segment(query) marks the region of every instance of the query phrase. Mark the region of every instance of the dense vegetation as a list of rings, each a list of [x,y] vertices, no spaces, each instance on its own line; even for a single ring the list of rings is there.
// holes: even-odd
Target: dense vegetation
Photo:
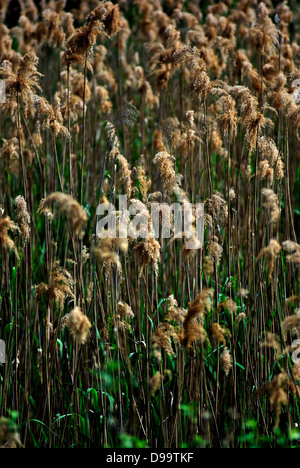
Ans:
[[[300,331],[300,244],[300,148],[299,141],[300,113],[298,87],[300,83],[299,13],[296,2],[284,3],[226,0],[218,3],[189,0],[158,0],[80,1],[73,7],[72,2],[20,0],[15,11],[9,0],[0,0],[0,77],[6,86],[6,101],[0,107],[0,339],[6,343],[6,363],[0,364],[0,444],[5,447],[164,447],[297,447],[300,439],[300,363],[295,359]],[[118,207],[119,196],[124,194],[147,217],[147,238],[98,237],[97,208],[100,203]],[[190,237],[196,240],[193,250],[188,248],[188,237],[176,238],[170,205],[175,202],[192,209]],[[160,223],[170,216],[171,240],[156,235],[151,218],[151,206],[165,203]],[[197,244],[198,203],[204,203],[204,245]],[[17,25],[12,25],[12,10],[20,13]]]

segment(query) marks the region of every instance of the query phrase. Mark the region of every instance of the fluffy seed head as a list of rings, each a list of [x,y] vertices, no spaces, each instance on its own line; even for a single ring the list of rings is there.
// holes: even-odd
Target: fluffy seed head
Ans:
[[[18,196],[15,200],[15,202],[17,206],[16,218],[18,223],[20,227],[21,232],[24,239],[24,243],[27,243],[30,238],[30,234],[31,230],[30,226],[31,222],[30,216],[28,212],[27,205],[27,204],[23,196]]]
[[[39,213],[47,214],[47,211],[52,204],[56,203],[59,211],[66,214],[69,224],[74,233],[82,238],[84,233],[83,228],[86,224],[88,220],[87,214],[86,212],[77,201],[73,199],[70,195],[58,192],[57,192],[50,195],[45,199],[41,201],[39,208]]]
[[[88,337],[89,332],[92,326],[88,318],[84,315],[79,307],[77,307],[64,319],[64,326],[68,326],[71,332],[76,340],[80,345],[85,344]]]

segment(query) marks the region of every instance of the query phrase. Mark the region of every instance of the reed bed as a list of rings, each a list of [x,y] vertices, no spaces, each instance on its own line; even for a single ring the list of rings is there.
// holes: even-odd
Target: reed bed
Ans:
[[[223,2],[170,0],[67,1],[0,0],[0,78],[6,89],[6,101],[0,107],[0,337],[6,344],[6,364],[0,364],[0,444],[7,448],[196,448],[299,447],[300,364],[297,360],[300,334],[300,144],[300,52],[299,5],[294,1],[227,0]],[[97,230],[99,204],[117,206],[121,194],[146,216],[147,239],[117,236],[101,239]],[[176,202],[192,208],[192,237],[196,232],[197,204],[204,203],[204,244],[190,249],[186,237],[177,238],[169,206]],[[169,216],[170,240],[156,235],[149,208],[164,202],[161,225]]]

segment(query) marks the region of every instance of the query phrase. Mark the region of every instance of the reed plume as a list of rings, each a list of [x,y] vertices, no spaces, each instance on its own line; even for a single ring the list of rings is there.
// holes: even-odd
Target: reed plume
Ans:
[[[286,386],[288,378],[286,374],[283,372],[274,377],[273,381],[269,385],[269,391],[270,397],[269,395],[271,405],[275,410],[275,427],[279,427],[281,409],[281,405],[286,406],[288,403],[288,396],[286,390]]]
[[[0,68],[0,75],[5,82],[6,86],[7,100],[13,99],[16,100],[20,97],[25,107],[25,112],[27,112],[31,103],[31,95],[36,93],[37,91],[41,91],[39,81],[42,74],[38,72],[37,68],[39,60],[35,53],[27,53],[20,61],[18,68],[16,72],[12,71],[12,66],[10,62],[5,62]]]
[[[18,223],[24,240],[24,244],[25,244],[29,241],[30,237],[31,227],[30,229],[31,219],[27,208],[27,204],[23,196],[18,196],[15,200],[15,202],[17,206],[16,215],[16,219]]]
[[[268,261],[269,273],[269,279],[270,281],[272,277],[275,269],[275,263],[278,256],[282,249],[281,245],[280,245],[276,239],[271,239],[269,245],[261,250],[257,257],[257,263],[263,256],[267,256]]]
[[[277,29],[275,25],[269,17],[269,11],[266,6],[262,1],[258,6],[257,13],[257,22],[254,27],[250,29],[248,36],[252,45],[259,50],[264,52],[273,53],[278,40],[278,34]]]
[[[13,251],[18,259],[19,257],[18,252],[16,246],[14,242],[10,237],[8,233],[11,231],[17,233],[15,232],[20,232],[20,231],[19,227],[8,217],[9,216],[3,217],[4,216],[0,217],[0,246],[2,250],[6,250]]]
[[[201,346],[206,340],[207,336],[205,331],[203,327],[203,315],[206,309],[210,307],[210,301],[213,294],[213,290],[203,290],[196,298],[194,301],[189,304],[188,312],[185,319],[183,323],[183,333],[181,337],[181,341],[183,345],[189,347],[195,341],[200,340]]]
[[[88,68],[92,69],[92,50],[97,38],[104,30],[103,20],[107,17],[107,10],[104,3],[101,4],[88,15],[85,25],[80,28],[76,29],[74,33],[68,38],[65,45],[66,47],[64,58],[65,62],[70,65],[78,63],[83,65],[87,63]]]
[[[153,339],[153,348],[158,347],[164,350],[167,354],[171,356],[175,356],[175,354],[172,347],[171,340],[173,338],[176,342],[178,339],[178,337],[172,325],[168,323],[161,323],[157,328],[154,334]]]
[[[274,193],[272,189],[262,189],[262,194],[264,198],[264,206],[268,209],[270,210],[270,222],[273,223],[278,223],[280,219],[280,211],[278,199],[277,195]]]
[[[230,371],[232,368],[232,357],[228,348],[225,348],[221,356],[221,367],[227,377],[229,375]]]
[[[80,204],[69,195],[62,193],[57,192],[50,195],[46,198],[41,201],[39,208],[39,213],[47,214],[49,207],[55,203],[56,203],[59,211],[66,214],[68,222],[71,228],[75,235],[78,235],[82,238],[84,234],[83,227],[87,224],[88,218],[86,211],[82,208]]]
[[[157,165],[159,172],[163,182],[164,189],[170,197],[173,193],[178,194],[180,190],[180,186],[182,177],[176,174],[174,167],[174,158],[167,152],[163,151],[156,154],[156,155],[153,161],[155,165]]]
[[[56,261],[50,274],[50,278],[49,285],[42,283],[36,286],[35,293],[36,299],[39,300],[45,295],[48,299],[54,301],[62,312],[67,298],[74,299],[74,281],[71,274],[66,270],[61,267]]]
[[[86,343],[90,330],[92,326],[88,318],[84,315],[79,307],[74,308],[69,314],[62,319],[63,325],[63,329],[66,325],[70,330],[75,339],[80,345],[84,345]]]

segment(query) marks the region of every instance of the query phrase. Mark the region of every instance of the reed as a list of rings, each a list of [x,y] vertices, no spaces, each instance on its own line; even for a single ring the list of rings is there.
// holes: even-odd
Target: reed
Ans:
[[[18,4],[19,18],[11,18],[9,1],[0,1],[0,78],[6,86],[6,101],[0,104],[0,339],[6,343],[6,364],[0,363],[0,446],[7,448],[110,448],[299,447],[300,390],[298,357],[300,332],[300,157],[299,148],[300,12],[296,3],[248,0],[203,3],[192,0],[79,1],[69,12],[65,1],[10,1]],[[129,227],[115,231],[108,225],[104,239],[97,230],[98,206],[114,207],[114,215]],[[137,237],[133,235],[133,213],[124,215],[119,210],[120,195],[126,195],[128,204],[145,220]],[[187,212],[190,228],[179,236],[171,205],[177,203]],[[198,204],[204,204],[204,245],[200,245],[196,229],[201,215]],[[163,237],[166,226],[170,231],[170,240]],[[152,208],[159,214],[154,222]]]

